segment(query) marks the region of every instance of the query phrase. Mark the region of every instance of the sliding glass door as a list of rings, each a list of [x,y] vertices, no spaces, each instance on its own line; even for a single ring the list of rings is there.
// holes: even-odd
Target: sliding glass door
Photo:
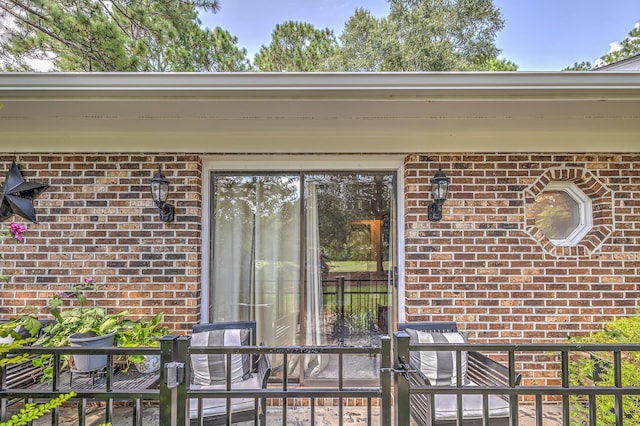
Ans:
[[[258,329],[258,340],[268,345],[282,346],[299,345],[362,345],[377,344],[379,336],[386,331],[392,288],[394,214],[393,210],[394,172],[248,173],[242,174],[212,173],[212,235],[211,284],[209,315],[212,322],[239,320],[256,320]],[[289,371],[301,380],[332,379],[335,373],[332,360],[326,357],[310,356],[302,360],[290,360]]]

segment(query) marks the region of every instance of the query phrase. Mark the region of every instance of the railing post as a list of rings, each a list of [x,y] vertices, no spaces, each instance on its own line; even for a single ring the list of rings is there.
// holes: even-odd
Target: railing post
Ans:
[[[338,306],[339,310],[338,331],[339,340],[338,341],[340,346],[344,346],[345,336],[345,323],[344,290],[344,276],[340,276],[336,278],[337,295],[339,305]]]
[[[391,383],[391,371],[392,367],[391,360],[391,338],[387,335],[381,336],[381,371],[380,376],[381,390],[382,394],[380,411],[381,421],[381,425],[391,425],[392,415],[392,405],[391,394],[392,390]]]
[[[518,426],[519,418],[519,409],[518,404],[519,396],[515,394],[511,394],[509,398],[510,402],[510,412],[511,426]],[[510,350],[508,354],[509,381],[509,385],[512,389],[516,387],[516,381],[515,358],[515,354],[514,350]]]
[[[159,401],[160,405],[159,414],[159,426],[177,426],[175,410],[176,398],[176,388],[169,386],[168,381],[166,365],[174,361],[174,355],[176,351],[176,344],[178,336],[172,335],[161,338],[160,343],[161,358],[160,381],[160,392]]]
[[[395,399],[396,403],[395,410],[395,425],[400,426],[408,426],[410,423],[410,387],[408,377],[397,372],[403,371],[405,366],[409,366],[409,335],[403,331],[394,332],[394,342],[396,358],[394,367],[396,371],[394,382],[395,382]]]
[[[177,353],[176,360],[184,365],[183,375],[183,380],[178,385],[176,389],[176,414],[178,425],[189,425],[190,421],[189,404],[187,397],[187,388],[189,384],[190,372],[190,362],[188,353],[188,349],[190,345],[191,336],[179,336],[177,343]]]

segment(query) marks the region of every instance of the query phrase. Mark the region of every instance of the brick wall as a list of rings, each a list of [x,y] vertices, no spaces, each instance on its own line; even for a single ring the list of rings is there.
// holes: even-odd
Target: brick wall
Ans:
[[[602,323],[615,317],[635,313],[640,292],[640,155],[478,154],[408,155],[405,166],[405,263],[406,287],[405,312],[407,321],[455,320],[461,329],[469,330],[471,342],[556,342],[600,328]],[[90,300],[114,311],[129,309],[134,317],[163,312],[168,326],[184,332],[200,319],[202,170],[199,155],[91,154],[20,155],[16,158],[26,180],[51,184],[35,203],[39,224],[30,224],[23,244],[9,240],[0,246],[4,258],[0,271],[11,280],[0,285],[0,316],[13,316],[25,305],[43,306],[53,293],[66,290],[91,275],[101,288]],[[544,182],[559,179],[572,180],[594,199],[594,228],[578,249],[556,250],[532,226],[529,206]],[[169,201],[176,206],[176,222],[162,223],[149,194],[149,182],[159,164],[171,183]],[[427,221],[431,177],[440,165],[452,180],[442,222]],[[2,180],[15,155],[0,156],[0,176]],[[542,355],[536,362],[556,362]]]
[[[457,321],[460,329],[470,331],[470,341],[502,343],[564,342],[567,336],[586,334],[618,316],[635,314],[640,293],[640,155],[612,154],[591,155],[529,154],[476,154],[444,155],[411,155],[406,160],[405,169],[406,321]],[[540,187],[550,180],[571,180],[590,196],[593,202],[594,227],[577,249],[557,250],[532,227],[532,215],[529,207]],[[429,222],[427,216],[430,182],[439,165],[451,179],[449,200],[445,203],[442,222]]]
[[[0,318],[14,315],[25,305],[44,306],[52,293],[68,290],[86,277],[93,277],[100,289],[89,296],[89,302],[105,306],[111,311],[129,310],[134,318],[164,312],[166,325],[178,330],[188,330],[200,317],[201,167],[199,155],[94,154],[54,154],[22,155],[0,155],[0,175],[3,181],[12,160],[16,159],[26,181],[47,183],[51,186],[34,202],[38,224],[29,224],[23,244],[8,239],[0,248],[4,258],[0,271],[9,277],[9,283],[0,283]],[[176,220],[172,223],[162,223],[150,196],[149,182],[159,165],[171,184],[168,201],[176,207]],[[20,217],[12,217],[14,221],[25,223]]]

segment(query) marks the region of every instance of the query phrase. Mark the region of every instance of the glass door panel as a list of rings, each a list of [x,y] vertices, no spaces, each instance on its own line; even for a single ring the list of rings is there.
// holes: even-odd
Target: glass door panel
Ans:
[[[256,320],[259,340],[267,345],[299,345],[298,319],[300,311],[300,260],[301,256],[300,219],[300,178],[296,176],[249,175],[233,176],[213,176],[213,205],[214,216],[212,246],[213,257],[210,316],[212,322]]]
[[[306,174],[304,178],[306,263],[305,273],[306,317],[306,340],[308,345],[317,344],[339,346],[358,346],[377,345],[381,334],[386,332],[391,290],[389,285],[392,268],[391,245],[391,212],[393,189],[393,175],[389,173],[334,173],[330,174]],[[305,381],[337,379],[337,359],[325,356],[313,356],[305,361]],[[345,379],[376,379],[379,374],[375,358],[350,356],[345,358]],[[317,303],[311,304],[310,300],[316,299]]]
[[[269,346],[350,346],[377,345],[381,334],[387,331],[392,290],[391,281],[393,266],[392,206],[394,173],[359,173],[212,174],[212,255],[209,316],[212,322],[256,320],[259,342]],[[289,357],[288,378],[306,383],[337,379],[337,359],[315,355],[302,357]],[[362,360],[346,357],[345,378],[378,380],[377,361],[373,356]],[[273,356],[274,377],[282,377],[282,357]]]

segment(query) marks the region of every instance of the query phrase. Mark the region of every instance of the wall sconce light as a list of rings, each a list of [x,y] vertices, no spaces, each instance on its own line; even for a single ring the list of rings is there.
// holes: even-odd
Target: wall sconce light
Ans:
[[[439,166],[439,169],[431,180],[431,191],[433,203],[428,206],[428,219],[431,221],[440,221],[442,218],[442,207],[448,196],[448,187],[450,180],[441,169]]]
[[[161,172],[159,167],[157,174],[156,172],[151,180],[151,192],[153,200],[160,211],[160,219],[164,222],[174,222],[174,206],[166,203],[169,189],[169,181]]]

